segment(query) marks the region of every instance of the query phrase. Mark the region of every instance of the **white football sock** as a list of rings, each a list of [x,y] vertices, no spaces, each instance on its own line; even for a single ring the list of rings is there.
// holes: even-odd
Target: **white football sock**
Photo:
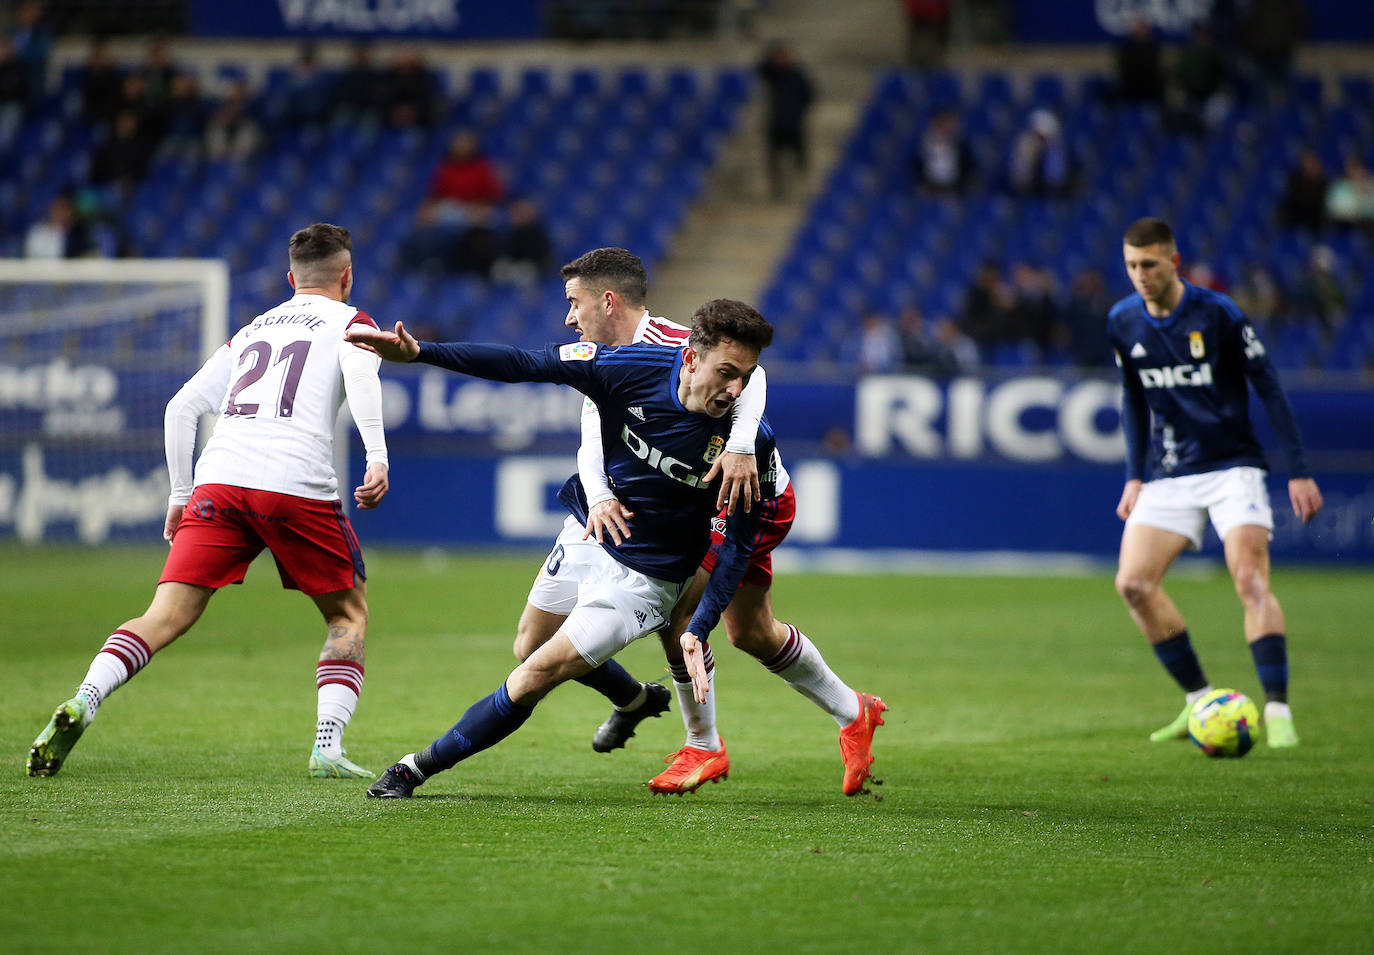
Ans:
[[[788,624],[789,635],[780,651],[763,665],[832,716],[841,728],[853,722],[860,715],[858,695],[831,670],[813,643],[795,627]]]
[[[721,745],[716,723],[715,689],[714,668],[707,674],[711,689],[705,703],[699,703],[694,699],[692,682],[680,683],[675,678],[673,684],[681,715],[687,734],[686,745],[710,751],[719,750]]]

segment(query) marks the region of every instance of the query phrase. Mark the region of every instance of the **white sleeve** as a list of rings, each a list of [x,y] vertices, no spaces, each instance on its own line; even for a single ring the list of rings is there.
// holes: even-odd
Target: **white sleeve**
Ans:
[[[750,454],[754,453],[756,437],[766,404],[766,375],[761,365],[756,367],[747,385],[734,405],[732,411],[733,419],[730,437],[725,450],[731,452]]]
[[[388,458],[383,422],[381,389],[378,371],[381,360],[377,355],[345,342],[340,345],[339,361],[350,411],[364,445],[366,462],[388,464]]]
[[[605,473],[604,451],[602,441],[599,412],[594,402],[589,399],[584,399],[581,417],[581,442],[577,454],[578,471],[587,499],[588,509],[601,502],[615,498]]]
[[[202,415],[217,411],[229,385],[230,367],[230,350],[227,344],[220,347],[168,402],[164,417],[164,446],[171,488],[169,507],[188,503],[193,487],[193,459],[199,420]]]

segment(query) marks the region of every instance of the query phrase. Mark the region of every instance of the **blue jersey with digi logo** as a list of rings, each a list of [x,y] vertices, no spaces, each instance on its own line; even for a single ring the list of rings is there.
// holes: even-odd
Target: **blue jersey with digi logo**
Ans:
[[[612,347],[583,342],[526,350],[499,345],[424,342],[415,360],[494,380],[554,382],[573,386],[597,404],[600,415],[606,474],[618,500],[634,515],[628,522],[630,536],[617,545],[607,535],[602,545],[619,563],[652,577],[676,583],[694,575],[710,544],[711,519],[716,515],[717,492],[703,478],[725,448],[733,421],[728,414],[719,418],[686,410],[677,397],[684,355],[680,348],[644,343]],[[703,639],[738,586],[752,554],[762,508],[756,505],[748,513],[740,506],[727,521],[726,540],[700,607],[716,609],[694,619],[693,632]],[[764,500],[775,497],[774,436],[766,420],[760,426],[755,451]],[[583,523],[587,521],[586,495],[576,474],[561,489],[558,500]]]
[[[1123,377],[1123,428],[1127,442],[1127,479],[1152,479],[1200,473],[1238,466],[1266,467],[1265,458],[1250,421],[1248,383],[1262,400],[1293,477],[1309,477],[1296,422],[1266,350],[1248,319],[1228,296],[1184,282],[1184,294],[1173,312],[1163,317],[1150,316],[1139,293],[1124,298],[1109,311],[1107,332]]]

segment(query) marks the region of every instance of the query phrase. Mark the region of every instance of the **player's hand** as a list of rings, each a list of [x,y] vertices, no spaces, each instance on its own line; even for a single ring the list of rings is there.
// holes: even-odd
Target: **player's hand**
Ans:
[[[683,633],[680,639],[685,664],[691,678],[694,698],[697,703],[705,703],[710,689],[709,677],[705,665],[705,644],[696,636],[689,631]]]
[[[614,544],[618,546],[631,537],[628,522],[635,515],[615,498],[611,498],[590,507],[588,514],[588,519],[583,539],[594,537],[599,544],[604,542],[604,535],[609,535]]]
[[[389,361],[400,362],[412,362],[419,352],[419,343],[404,328],[402,322],[397,321],[393,333],[369,327],[360,323],[350,326],[345,335],[346,340]]]
[[[367,465],[363,483],[355,489],[354,495],[357,506],[361,509],[371,509],[376,507],[385,496],[389,488],[388,471],[388,465],[380,462],[372,462]]]
[[[1305,523],[1309,522],[1320,510],[1323,505],[1323,498],[1314,478],[1300,478],[1289,481],[1289,494],[1294,514],[1299,517]]]
[[[1116,509],[1119,519],[1126,520],[1134,509],[1142,486],[1142,481],[1138,479],[1127,480],[1123,490],[1122,495]]]
[[[164,525],[163,536],[166,541],[170,543],[172,541],[174,533],[184,514],[186,505],[169,505]]]
[[[727,514],[732,515],[738,502],[742,501],[746,512],[752,510],[752,504],[762,498],[755,455],[728,451],[718,456],[703,480],[708,484],[721,474],[722,479],[718,494],[717,509],[728,506]]]

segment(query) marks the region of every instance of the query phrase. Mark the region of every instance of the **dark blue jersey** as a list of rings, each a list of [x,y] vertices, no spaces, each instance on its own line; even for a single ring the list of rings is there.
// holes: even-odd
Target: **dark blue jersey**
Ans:
[[[1228,296],[1185,282],[1183,295],[1173,313],[1159,319],[1149,314],[1139,293],[1117,302],[1108,315],[1108,335],[1123,375],[1123,425],[1127,448],[1127,479],[1151,479],[1200,473],[1237,466],[1267,466],[1250,420],[1247,380],[1262,400],[1293,478],[1309,476],[1296,422],[1272,364],[1250,322]]]
[[[710,544],[710,519],[716,515],[716,493],[703,479],[725,447],[733,419],[686,411],[677,393],[682,367],[682,349],[645,343],[611,347],[582,342],[531,350],[463,343],[421,343],[418,361],[493,380],[554,382],[573,386],[598,405],[606,473],[617,498],[634,516],[628,521],[630,536],[617,545],[607,536],[602,545],[618,562],[649,576],[678,583],[693,576]],[[692,631],[704,640],[737,588],[751,557],[762,508],[756,506],[748,513],[741,508],[726,522],[726,540],[702,601]],[[772,465],[775,443],[770,426],[761,423],[755,453],[765,500],[775,496]],[[585,525],[587,518],[586,496],[575,474],[559,493],[559,501]]]

